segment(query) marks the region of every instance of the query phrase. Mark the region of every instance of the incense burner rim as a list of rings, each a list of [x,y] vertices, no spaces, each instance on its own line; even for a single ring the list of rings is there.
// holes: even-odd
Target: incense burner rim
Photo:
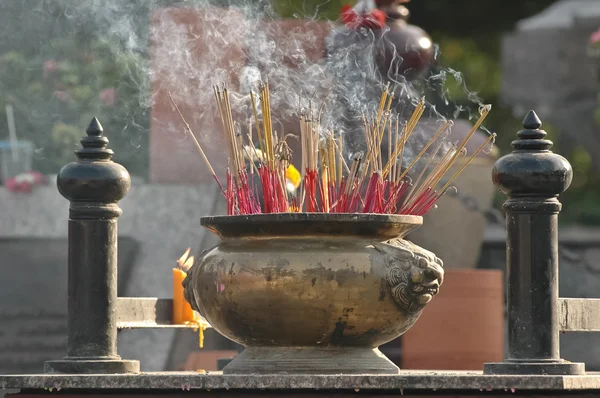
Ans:
[[[364,238],[375,238],[383,240],[404,237],[410,232],[422,225],[424,219],[420,216],[388,214],[354,213],[270,213],[271,214],[205,216],[199,221],[202,226],[223,239],[248,238],[299,237],[336,236]]]

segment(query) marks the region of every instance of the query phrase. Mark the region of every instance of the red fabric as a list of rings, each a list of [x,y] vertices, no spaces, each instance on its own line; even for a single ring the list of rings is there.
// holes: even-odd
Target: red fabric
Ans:
[[[386,19],[386,15],[383,11],[376,9],[364,14],[360,15],[349,5],[344,5],[341,10],[341,21],[347,26],[352,29],[368,28],[371,29],[379,29],[385,26]]]

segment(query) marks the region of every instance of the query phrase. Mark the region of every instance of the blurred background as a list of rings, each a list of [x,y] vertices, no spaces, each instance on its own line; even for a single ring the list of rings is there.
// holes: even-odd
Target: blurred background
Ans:
[[[26,2],[6,2],[1,6],[2,36],[0,43],[0,106],[12,105],[18,140],[28,141],[34,146],[20,149],[32,153],[24,156],[25,165],[44,174],[56,174],[62,165],[72,160],[72,151],[92,116],[98,116],[106,130],[111,132],[111,146],[132,175],[145,179],[149,178],[149,146],[150,102],[140,101],[140,90],[151,88],[143,85],[148,59],[148,18],[153,2],[127,7],[139,9],[134,20],[132,9],[126,10],[128,27],[137,33],[136,43],[128,43],[121,37],[103,31],[100,37],[98,27],[73,18],[86,14],[77,14],[85,5],[62,0]],[[550,0],[530,0],[511,3],[493,2],[486,4],[473,0],[466,0],[459,6],[440,0],[414,1],[408,5],[411,13],[410,22],[424,29],[439,46],[440,65],[462,73],[468,92],[463,91],[463,85],[449,80],[447,85],[454,103],[469,106],[472,102],[467,97],[471,91],[494,107],[486,122],[488,129],[498,133],[497,148],[503,153],[510,149],[510,142],[520,127],[523,112],[515,113],[513,104],[502,98],[503,79],[512,80],[503,73],[503,37],[516,28],[519,21],[535,15],[557,2]],[[575,174],[573,185],[562,197],[564,208],[561,214],[563,224],[599,225],[600,220],[598,172],[584,138],[568,139],[582,134],[557,127],[546,121],[544,127],[555,143],[555,150],[568,158],[574,166]],[[280,16],[292,19],[304,14],[318,19],[339,20],[341,6],[348,3],[341,0],[322,1],[318,0],[293,1],[275,0],[272,5]],[[569,54],[563,54],[561,58],[542,60],[548,64],[545,69],[564,69]],[[547,35],[550,42],[556,42],[558,26],[538,26],[541,35]],[[7,112],[0,112],[0,137],[7,140],[9,135]],[[531,47],[524,62],[537,62],[543,55],[536,53],[540,48]],[[585,50],[588,43],[582,40],[569,44]],[[574,11],[588,1],[571,1]],[[598,86],[589,75],[589,89]],[[115,7],[116,2],[106,1],[106,8]],[[576,62],[596,62],[591,54],[589,60],[583,59]],[[537,110],[542,120],[546,120],[543,110]],[[134,46],[130,52],[122,49],[128,46]],[[530,91],[531,98],[540,96]],[[566,103],[577,98],[564,98]],[[496,203],[501,203],[502,197],[498,196]],[[100,0],[95,7],[103,7]]]
[[[195,82],[178,93],[195,131],[206,145],[217,145],[215,134],[203,120],[206,109],[199,98],[226,64],[243,68],[248,50],[224,47],[218,42],[237,19],[229,2],[32,0],[1,2],[0,7],[0,255],[0,374],[41,371],[44,360],[63,357],[65,343],[67,234],[68,204],[56,191],[55,176],[62,166],[74,160],[74,152],[92,116],[98,117],[115,153],[114,160],[124,165],[133,177],[132,191],[121,203],[124,213],[120,220],[119,295],[171,297],[171,268],[188,246],[199,252],[215,243],[215,238],[199,230],[199,217],[223,212],[223,205],[190,141],[186,139],[164,94],[179,78]],[[503,307],[504,233],[501,205],[505,198],[491,185],[490,170],[496,158],[509,151],[528,109],[536,109],[557,152],[568,158],[574,169],[572,186],[561,198],[561,296],[598,297],[600,277],[600,114],[600,33],[600,3],[596,0],[525,0],[508,2],[464,0],[459,3],[442,0],[414,0],[401,6],[411,11],[400,19],[421,28],[433,41],[432,65],[421,77],[431,85],[445,76],[438,88],[444,96],[430,101],[441,115],[471,123],[479,103],[493,104],[492,111],[485,122],[485,130],[498,133],[496,149],[456,182],[460,193],[441,202],[440,211],[429,216],[414,241],[441,256],[450,271],[445,296],[440,294],[439,305],[412,335],[384,346],[384,352],[403,367],[479,369],[482,362],[500,360],[503,354]],[[217,368],[217,359],[233,356],[240,347],[208,330],[206,349],[198,351],[192,332],[126,331],[119,335],[120,355],[141,360],[143,370]],[[282,34],[312,31],[301,44],[310,60],[322,58],[326,40],[340,23],[340,13],[347,0],[273,0],[269,19],[257,25],[241,25],[246,34],[276,34],[275,38],[259,39],[276,46]],[[563,336],[563,358],[587,362],[589,370],[600,370],[600,343],[590,335]],[[168,39],[179,29],[203,41],[188,58],[171,49],[183,44]],[[445,308],[457,308],[456,299],[465,313],[454,314],[449,327]],[[258,13],[262,4],[247,1],[239,4]],[[190,70],[215,69],[215,75],[192,75]],[[201,57],[218,57],[219,68]],[[439,323],[452,330],[440,336]],[[277,29],[263,28],[270,23],[277,23]]]

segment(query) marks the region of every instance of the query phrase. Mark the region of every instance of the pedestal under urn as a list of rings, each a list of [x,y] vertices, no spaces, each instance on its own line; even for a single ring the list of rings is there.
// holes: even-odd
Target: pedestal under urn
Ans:
[[[223,238],[216,247],[200,255],[184,280],[185,296],[195,310],[202,314],[219,333],[245,346],[245,350],[224,369],[225,374],[306,373],[340,374],[395,374],[400,370],[380,352],[377,347],[402,335],[416,322],[424,308],[438,292],[443,280],[443,263],[434,254],[402,238],[422,223],[422,217],[398,215],[366,214],[283,213],[242,216],[202,217],[201,225]]]

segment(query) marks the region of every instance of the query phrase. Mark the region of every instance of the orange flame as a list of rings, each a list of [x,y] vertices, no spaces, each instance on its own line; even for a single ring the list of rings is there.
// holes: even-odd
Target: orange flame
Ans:
[[[191,253],[191,248],[188,248],[185,253],[181,256],[179,260],[177,260],[177,267],[185,271],[189,270],[189,268],[193,265],[194,261],[194,256],[189,256],[190,251]]]

